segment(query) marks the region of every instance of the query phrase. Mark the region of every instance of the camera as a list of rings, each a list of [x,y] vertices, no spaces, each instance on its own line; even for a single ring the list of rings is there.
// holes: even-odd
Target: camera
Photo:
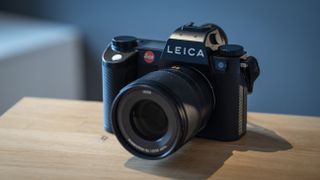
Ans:
[[[132,36],[115,36],[102,55],[102,66],[104,117],[104,126],[107,131],[115,134],[121,145],[134,155],[146,159],[159,159],[167,157],[176,151],[194,136],[215,140],[228,141],[236,140],[246,133],[247,115],[247,95],[252,93],[254,82],[259,75],[260,71],[256,58],[247,55],[243,47],[235,44],[229,44],[225,32],[218,26],[214,24],[205,24],[198,27],[191,23],[177,28],[170,36],[167,41],[162,41],[136,38]]]

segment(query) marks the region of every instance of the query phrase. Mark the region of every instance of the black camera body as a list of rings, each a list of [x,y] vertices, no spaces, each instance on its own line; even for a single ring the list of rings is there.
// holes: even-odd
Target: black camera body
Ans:
[[[103,86],[103,96],[105,115],[105,129],[109,132],[114,132],[121,143],[127,150],[140,157],[150,159],[157,159],[166,157],[175,151],[194,136],[225,141],[237,140],[246,133],[247,115],[247,94],[252,93],[253,83],[260,73],[259,67],[256,58],[247,55],[242,46],[228,44],[227,36],[221,28],[213,24],[207,24],[200,26],[189,24],[180,27],[173,33],[167,41],[140,39],[130,36],[121,36],[115,37],[105,51],[102,58]]]

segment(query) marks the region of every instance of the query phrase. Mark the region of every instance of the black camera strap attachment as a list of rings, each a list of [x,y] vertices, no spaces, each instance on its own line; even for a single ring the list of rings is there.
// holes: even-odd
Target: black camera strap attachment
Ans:
[[[252,94],[254,82],[256,80],[260,73],[260,69],[256,58],[252,56],[248,56],[242,63],[243,65],[241,66],[244,71],[245,75],[245,78],[247,82],[248,92]]]

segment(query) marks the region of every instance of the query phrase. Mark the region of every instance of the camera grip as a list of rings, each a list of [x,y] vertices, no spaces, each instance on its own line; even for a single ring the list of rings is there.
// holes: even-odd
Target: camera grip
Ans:
[[[112,121],[110,114],[113,101],[115,97],[121,89],[122,88],[130,82],[136,79],[136,64],[133,59],[135,58],[131,58],[122,62],[114,64],[104,60],[102,60],[102,69],[103,91],[104,113],[104,126],[105,130],[111,133],[113,133]]]

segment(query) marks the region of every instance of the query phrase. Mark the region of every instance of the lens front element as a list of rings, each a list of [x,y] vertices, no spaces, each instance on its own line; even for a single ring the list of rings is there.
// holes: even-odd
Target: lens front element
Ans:
[[[150,100],[142,100],[135,104],[132,109],[131,112],[130,118],[133,129],[139,136],[147,140],[154,141],[159,139],[164,136],[167,131],[168,127],[168,120],[166,115],[162,108],[156,103]]]

